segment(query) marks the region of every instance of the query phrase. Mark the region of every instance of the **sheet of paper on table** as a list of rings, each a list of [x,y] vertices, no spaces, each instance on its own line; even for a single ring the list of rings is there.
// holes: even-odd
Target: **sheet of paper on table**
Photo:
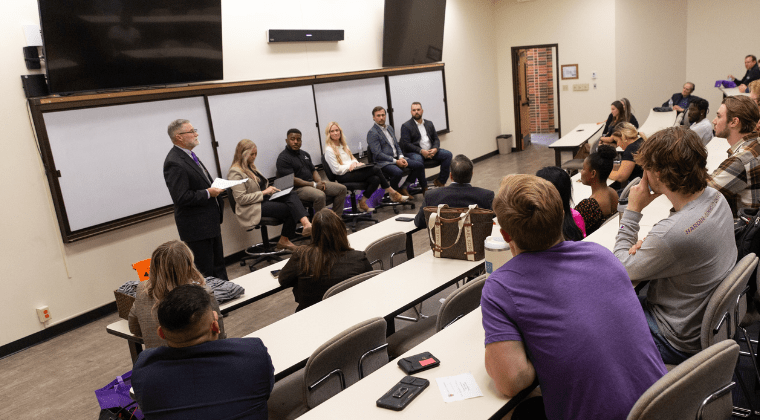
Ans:
[[[465,373],[459,375],[439,378],[435,378],[442,396],[445,402],[462,401],[460,400],[484,396],[471,373]]]
[[[226,189],[239,184],[246,182],[248,178],[240,180],[225,180],[227,179],[216,178],[211,186],[213,188]]]

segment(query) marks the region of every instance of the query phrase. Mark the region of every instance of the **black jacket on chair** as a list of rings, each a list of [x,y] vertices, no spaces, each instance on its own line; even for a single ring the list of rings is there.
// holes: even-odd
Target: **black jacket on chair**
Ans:
[[[211,187],[211,177],[203,164],[197,165],[187,153],[175,146],[169,152],[165,160],[163,169],[165,181],[174,205],[174,215],[180,239],[187,242],[213,238],[221,235],[220,223],[222,223],[224,204],[220,196],[208,198],[207,188]]]

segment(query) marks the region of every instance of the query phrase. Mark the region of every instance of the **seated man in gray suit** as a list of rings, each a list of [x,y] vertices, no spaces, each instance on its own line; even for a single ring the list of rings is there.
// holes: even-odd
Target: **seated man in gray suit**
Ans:
[[[471,160],[464,155],[460,154],[453,158],[451,165],[451,173],[450,175],[452,182],[449,186],[432,190],[427,193],[424,198],[414,222],[417,227],[423,228],[427,226],[424,211],[424,206],[436,206],[440,204],[446,204],[450,207],[466,207],[473,204],[477,204],[479,208],[492,209],[492,203],[494,199],[494,192],[490,190],[477,187],[473,187],[470,183],[473,175],[473,164]]]
[[[423,162],[405,158],[401,148],[396,139],[393,127],[386,124],[386,112],[383,107],[377,106],[372,111],[373,119],[375,123],[367,135],[367,142],[373,157],[374,164],[379,166],[388,179],[391,187],[404,196],[411,196],[406,188],[417,179],[424,180],[425,171]],[[403,170],[408,167],[411,171],[404,184],[399,187],[399,183],[403,175]]]
[[[252,337],[219,340],[220,328],[218,321],[219,315],[212,310],[211,296],[201,285],[180,285],[170,291],[159,304],[156,313],[159,325],[158,333],[169,345],[145,350],[140,355],[133,368],[132,383],[136,400],[147,419],[255,419],[266,420],[268,415],[267,402],[274,384],[274,369],[269,354],[261,339]]]
[[[422,119],[423,111],[420,102],[412,102],[411,111],[412,118],[403,124],[401,128],[401,133],[399,142],[402,148],[409,158],[421,162],[428,160],[437,161],[440,165],[440,172],[434,183],[436,187],[444,187],[449,177],[452,154],[447,150],[440,148],[440,142],[434,125],[431,121]],[[424,177],[420,179],[420,186],[423,190],[423,194],[427,189],[427,183]]]

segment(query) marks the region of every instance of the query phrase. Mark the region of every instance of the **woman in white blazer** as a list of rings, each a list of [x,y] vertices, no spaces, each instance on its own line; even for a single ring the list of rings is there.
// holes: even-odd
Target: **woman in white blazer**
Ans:
[[[392,188],[379,167],[375,166],[368,166],[360,162],[354,157],[349,148],[342,130],[337,122],[329,122],[326,128],[326,146],[325,157],[327,162],[339,183],[356,182],[367,182],[368,186],[358,204],[361,210],[366,212],[374,210],[368,207],[366,200],[376,191],[378,187],[382,187],[389,195],[392,201],[397,202],[407,201],[408,197],[402,195]]]

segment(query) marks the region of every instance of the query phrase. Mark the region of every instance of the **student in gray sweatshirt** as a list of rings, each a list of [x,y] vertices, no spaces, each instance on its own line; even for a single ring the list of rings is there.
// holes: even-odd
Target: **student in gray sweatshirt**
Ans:
[[[737,256],[733,231],[733,220],[730,208],[722,194],[707,185],[706,150],[697,134],[679,126],[659,131],[646,141],[635,158],[645,171],[641,182],[630,190],[628,205],[623,215],[614,250],[616,257],[623,263],[632,281],[651,280],[646,298],[641,301],[654,340],[666,364],[677,364],[701,350],[700,337],[702,320],[706,306],[714,290],[733,267]],[[654,225],[646,238],[637,241],[642,210],[661,194],[665,195],[673,206],[670,216]]]

